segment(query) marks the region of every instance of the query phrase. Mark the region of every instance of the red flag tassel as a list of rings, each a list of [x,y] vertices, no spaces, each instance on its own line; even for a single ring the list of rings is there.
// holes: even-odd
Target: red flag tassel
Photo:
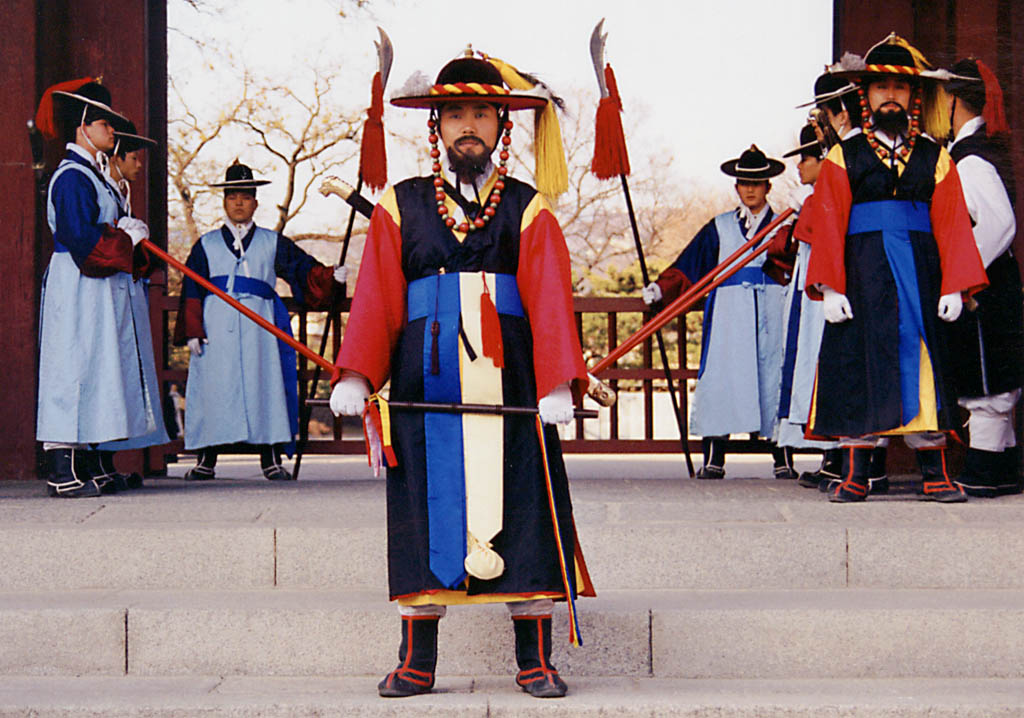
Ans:
[[[372,81],[371,104],[367,111],[367,118],[364,124],[360,156],[360,175],[367,186],[373,189],[383,188],[387,182],[386,155],[382,117],[383,113],[383,87],[380,72],[376,72]]]
[[[391,442],[390,431],[390,426],[385,427],[380,410],[376,402],[372,400],[366,404],[365,412],[369,414],[369,418],[382,444],[382,452],[386,466],[393,467],[398,465],[397,457]],[[368,464],[372,465],[370,443],[365,423],[363,428]]]
[[[989,135],[1008,132],[1009,128],[1005,115],[1003,93],[997,78],[990,68],[981,61],[977,59],[977,67],[984,84],[986,100],[982,115],[986,124],[986,129]]]
[[[597,108],[595,135],[595,149],[592,165],[592,173],[602,180],[631,173],[620,114],[622,105],[614,75],[611,66],[606,64],[605,77],[610,96],[601,99]]]
[[[503,347],[500,320],[496,307],[491,298],[485,277],[483,286],[484,288],[480,298],[482,345],[482,355],[492,359],[496,368],[504,368]]]

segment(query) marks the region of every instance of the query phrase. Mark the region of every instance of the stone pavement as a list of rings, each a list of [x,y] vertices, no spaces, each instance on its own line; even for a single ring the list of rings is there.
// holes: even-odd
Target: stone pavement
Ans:
[[[141,491],[80,501],[48,499],[42,482],[0,483],[0,716],[152,716],[474,715],[787,716],[1024,716],[1024,496],[946,506],[915,500],[913,483],[897,483],[892,494],[857,505],[831,505],[821,493],[771,478],[768,458],[730,455],[726,481],[690,481],[678,456],[572,456],[567,459],[580,538],[599,596],[579,601],[584,646],[566,645],[564,607],[555,613],[555,660],[573,689],[565,701],[537,701],[514,688],[511,626],[501,605],[454,609],[442,623],[437,695],[390,701],[376,698],[374,684],[394,663],[399,635],[395,608],[386,601],[384,481],[373,478],[362,457],[305,457],[300,482],[283,484],[262,480],[255,457],[224,457],[213,482],[187,483],[178,478],[191,463],[172,465],[169,479],[150,479]],[[814,468],[817,460],[800,457],[798,469]]]

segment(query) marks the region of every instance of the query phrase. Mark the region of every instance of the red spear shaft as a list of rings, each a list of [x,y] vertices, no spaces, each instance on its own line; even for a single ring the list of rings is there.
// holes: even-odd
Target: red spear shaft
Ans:
[[[745,252],[754,246],[792,214],[794,209],[788,208],[777,216],[752,238],[661,311],[649,322],[613,350],[592,369],[591,373],[596,375],[613,365],[616,361],[682,313],[686,311],[712,290],[717,287],[756,257],[767,251],[771,247],[771,242],[766,242],[759,248],[733,266],[729,266]]]
[[[274,324],[239,302],[194,271],[179,261],[147,239],[143,239],[141,243],[149,251],[196,282],[280,340],[284,342],[306,357],[326,370],[332,372],[332,382],[339,370],[331,362],[278,328]]]

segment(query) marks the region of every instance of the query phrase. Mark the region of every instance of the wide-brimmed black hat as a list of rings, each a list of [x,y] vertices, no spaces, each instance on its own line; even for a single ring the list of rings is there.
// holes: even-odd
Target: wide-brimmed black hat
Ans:
[[[156,140],[138,134],[136,126],[129,120],[125,131],[115,131],[115,146],[113,154],[127,153],[143,149],[150,149],[157,146]]]
[[[781,161],[768,157],[753,143],[748,150],[744,151],[738,159],[729,160],[721,164],[721,171],[727,175],[746,180],[766,180],[785,172],[785,165]]]
[[[976,58],[965,58],[954,64],[950,69],[952,76],[944,85],[946,92],[966,100],[974,107],[980,109],[984,107],[986,99],[986,88]]]
[[[796,106],[797,109],[812,106],[821,106],[832,100],[840,98],[848,94],[857,92],[858,86],[849,78],[837,76],[831,72],[825,72],[816,79],[814,85],[814,99]]]
[[[211,183],[209,186],[213,188],[222,188],[226,190],[254,190],[258,187],[269,184],[270,180],[255,179],[251,168],[241,163],[236,159],[234,163],[227,168],[224,181],[219,183]]]
[[[63,131],[68,131],[83,123],[88,124],[103,119],[108,121],[115,130],[126,130],[129,122],[126,117],[113,109],[110,91],[96,80],[90,80],[75,87],[64,85],[59,89],[51,88],[49,95],[56,127]]]
[[[801,129],[799,137],[799,146],[783,154],[783,158],[787,158],[795,155],[815,157],[821,159],[824,155],[824,149],[818,139],[817,134],[813,126],[808,124]]]
[[[511,110],[536,109],[544,107],[548,101],[543,95],[514,92],[507,87],[498,68],[489,61],[473,57],[460,57],[446,64],[439,73],[433,86],[410,88],[408,84],[397,96],[391,98],[391,104],[400,107],[431,109],[448,102],[479,100],[507,106]],[[424,85],[429,81],[423,78]]]
[[[833,73],[835,77],[864,81],[883,76],[893,75],[922,78],[928,80],[944,80],[949,74],[941,70],[935,70],[922,53],[907,41],[892,31],[887,37],[870,48],[863,58],[863,66],[842,69]]]

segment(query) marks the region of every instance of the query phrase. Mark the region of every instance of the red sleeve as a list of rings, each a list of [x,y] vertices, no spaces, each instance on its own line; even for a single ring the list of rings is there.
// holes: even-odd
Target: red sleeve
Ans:
[[[941,294],[945,295],[956,292],[962,292],[971,295],[988,285],[987,277],[974,239],[969,215],[956,168],[947,152],[943,148],[936,169],[936,183],[930,210],[932,230],[939,251],[942,274]]]
[[[310,268],[306,278],[306,286],[304,294],[304,302],[310,309],[325,309],[329,308],[335,288],[339,286],[333,279],[334,268],[320,264],[316,264]]]
[[[135,267],[134,254],[134,249],[130,236],[120,229],[104,224],[100,237],[91,251],[81,263],[80,270],[85,276],[98,278],[111,276],[118,272],[133,273]]]
[[[846,294],[845,260],[845,241],[852,201],[852,194],[844,163],[841,145],[835,145],[824,162],[816,185],[811,213],[806,219],[809,223],[807,229],[813,236],[812,250],[808,264],[805,292],[810,299],[822,299],[821,294],[813,286],[819,283],[824,284],[841,293]]]
[[[574,380],[587,382],[587,373],[576,328],[573,305],[570,258],[561,229],[542,196],[538,193],[525,212],[521,231],[517,283],[522,302],[530,323],[533,340],[533,359],[538,399],[543,398],[559,385]]]
[[[659,286],[662,292],[662,297],[661,304],[666,305],[675,300],[693,284],[683,271],[673,267],[669,267],[663,271],[655,281]]]
[[[184,346],[190,338],[206,338],[203,320],[203,299],[191,297],[186,297],[182,293],[179,304],[179,309],[174,332],[173,343],[177,346]]]
[[[794,238],[807,244],[812,244],[811,218],[814,211],[814,199],[815,195],[811,194],[805,199],[793,231]]]
[[[388,380],[392,353],[406,324],[406,285],[401,262],[401,237],[399,223],[390,211],[397,213],[393,188],[384,195],[372,214],[351,308],[336,365],[340,368],[357,372],[367,378],[376,391]]]

